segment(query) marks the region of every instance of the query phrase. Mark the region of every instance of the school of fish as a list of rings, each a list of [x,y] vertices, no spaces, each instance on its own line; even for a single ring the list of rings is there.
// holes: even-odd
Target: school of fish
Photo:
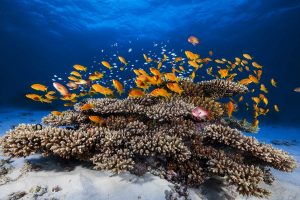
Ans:
[[[153,47],[159,49],[155,51],[143,52],[136,60],[132,61],[119,54],[119,50],[111,57],[104,55],[104,50],[101,50],[101,59],[93,61],[94,63],[90,68],[79,64],[75,64],[65,80],[54,74],[52,87],[47,87],[45,84],[35,83],[30,86],[36,92],[27,94],[26,97],[34,101],[45,103],[51,103],[57,100],[61,100],[65,106],[72,106],[81,99],[87,97],[101,96],[114,98],[119,97],[124,97],[137,98],[149,94],[156,97],[163,97],[167,99],[174,93],[181,95],[183,90],[178,82],[181,78],[185,78],[189,77],[192,81],[198,81],[215,78],[234,81],[247,86],[252,93],[234,98],[229,98],[227,102],[227,113],[228,117],[232,117],[233,113],[239,110],[245,110],[253,113],[252,118],[253,126],[258,126],[259,122],[258,118],[265,115],[270,112],[271,107],[276,112],[280,112],[277,104],[270,106],[267,96],[269,91],[278,86],[276,80],[272,77],[268,82],[262,83],[263,65],[257,63],[250,54],[245,53],[240,56],[233,59],[219,58],[215,58],[215,54],[212,50],[208,51],[208,55],[201,55],[190,50],[185,50],[181,49],[179,55],[174,50],[168,51],[166,49],[167,45],[163,43],[154,43]],[[96,116],[90,116],[90,120],[96,124],[100,124],[104,123],[104,119]],[[199,39],[194,36],[190,36],[188,42],[195,46],[199,44]],[[94,106],[84,104],[80,110],[89,110]],[[60,111],[51,111],[55,115],[61,115]],[[115,43],[111,47],[117,48],[119,43]],[[129,48],[128,55],[132,52],[133,48]],[[166,84],[162,86],[163,80],[167,80]],[[199,108],[194,111],[198,115]],[[140,65],[141,61],[143,67],[139,68]],[[300,91],[297,87],[295,91]]]

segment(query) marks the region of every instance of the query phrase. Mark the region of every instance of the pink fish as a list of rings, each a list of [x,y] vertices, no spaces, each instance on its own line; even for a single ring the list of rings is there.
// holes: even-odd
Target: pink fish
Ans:
[[[188,42],[194,45],[194,46],[199,44],[200,43],[198,38],[194,36],[190,36],[188,39]]]
[[[63,96],[69,96],[69,92],[67,88],[61,84],[57,82],[54,82],[53,85],[56,90]]]
[[[205,118],[209,117],[209,111],[206,110],[201,107],[197,106],[199,107],[195,107],[192,111],[192,115],[196,118],[199,119],[207,119]]]

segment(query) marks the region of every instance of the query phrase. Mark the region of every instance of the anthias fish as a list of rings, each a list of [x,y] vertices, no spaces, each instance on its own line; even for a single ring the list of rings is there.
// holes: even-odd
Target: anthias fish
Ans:
[[[207,119],[209,116],[209,111],[206,110],[199,106],[197,107],[195,107],[192,111],[192,115],[196,118],[202,120]]]

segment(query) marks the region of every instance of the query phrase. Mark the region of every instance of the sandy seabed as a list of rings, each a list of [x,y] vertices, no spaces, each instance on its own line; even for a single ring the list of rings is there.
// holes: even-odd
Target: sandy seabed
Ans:
[[[153,200],[163,200],[171,193],[175,191],[172,183],[148,173],[141,177],[126,173],[115,175],[109,172],[92,170],[92,166],[87,163],[82,164],[77,161],[66,161],[56,158],[44,158],[39,155],[34,155],[26,158],[12,159],[3,164],[8,171],[5,176],[1,176],[1,169],[0,172],[0,200],[11,199],[18,199],[42,199],[90,200],[132,200],[136,199]],[[255,136],[261,141],[269,143],[274,140],[283,141],[292,145],[281,145],[276,147],[287,151],[296,158],[299,167],[292,173],[288,173],[273,171],[276,180],[272,186],[264,186],[273,193],[268,199],[275,200],[300,200],[300,170],[299,166],[300,156],[300,128],[286,127],[282,127],[262,126],[260,132]],[[249,197],[245,197],[235,194],[229,187],[224,186],[218,179],[209,181],[201,187],[188,189],[188,197],[182,197],[177,199],[206,200],[230,199],[247,200],[253,200],[259,198]],[[0,137],[13,126],[22,123],[40,123],[41,118],[50,112],[48,111],[32,111],[7,108],[0,110]],[[5,159],[5,156],[0,158]]]

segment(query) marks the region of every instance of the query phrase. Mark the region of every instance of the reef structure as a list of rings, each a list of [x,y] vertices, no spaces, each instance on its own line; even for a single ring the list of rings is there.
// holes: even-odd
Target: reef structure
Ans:
[[[245,136],[243,132],[254,132],[258,130],[247,123],[242,123],[237,120],[225,120],[226,106],[222,103],[222,99],[249,92],[246,86],[231,81],[218,79],[196,83],[184,79],[179,82],[184,91],[181,95],[173,95],[169,98],[157,97],[146,95],[142,97],[121,99],[113,98],[88,98],[74,105],[74,110],[68,110],[59,115],[50,114],[42,119],[45,125],[39,130],[34,124],[21,124],[14,129],[7,132],[1,140],[0,145],[4,154],[11,157],[23,157],[38,153],[45,156],[54,155],[67,159],[74,158],[85,161],[92,161],[96,170],[109,170],[116,173],[128,171],[141,176],[148,171],[161,176],[172,182],[193,187],[200,185],[213,176],[223,177],[224,181],[235,186],[240,194],[249,196],[266,197],[270,192],[261,187],[261,183],[272,184],[274,178],[269,170],[273,168],[287,172],[293,171],[296,167],[296,161],[286,152],[274,148],[268,144],[261,143],[253,137]],[[207,118],[197,118],[191,113],[195,107],[199,107],[210,112]],[[102,123],[95,125],[88,116],[98,116],[104,119]],[[84,111],[80,109],[86,103],[93,104],[92,108]]]

